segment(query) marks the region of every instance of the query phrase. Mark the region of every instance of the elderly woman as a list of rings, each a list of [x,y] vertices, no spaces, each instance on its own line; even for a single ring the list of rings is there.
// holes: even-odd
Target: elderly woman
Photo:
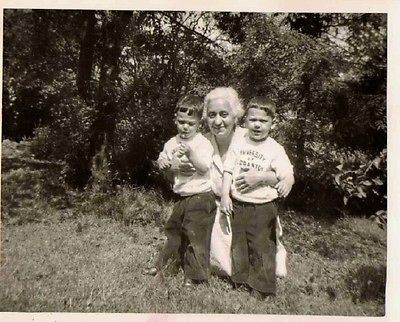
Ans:
[[[211,142],[214,148],[213,163],[211,170],[211,174],[213,190],[218,198],[221,194],[221,190],[223,171],[223,163],[230,145],[235,136],[240,136],[244,135],[244,130],[236,125],[244,113],[243,108],[237,93],[233,88],[220,87],[211,91],[205,98],[205,103],[204,112],[209,132],[206,136]],[[232,236],[228,228],[228,224],[225,217],[219,210],[219,202],[217,197],[217,212],[215,222],[212,233],[211,242],[210,262],[213,270],[220,275],[231,275],[231,242]],[[237,178],[235,184],[241,192],[249,191],[259,185],[267,185],[274,186],[278,181],[273,171],[263,172],[258,172],[253,170],[249,170]],[[280,252],[282,259],[278,260],[278,265],[277,276],[283,276],[286,274],[284,261],[285,257],[284,253]],[[282,233],[281,227],[278,218],[277,225],[278,236]],[[278,248],[284,251],[282,244],[278,243]]]
[[[213,162],[210,170],[212,183],[212,189],[217,197],[217,212],[211,238],[210,261],[212,270],[219,275],[226,276],[231,276],[232,272],[231,265],[231,244],[232,236],[228,228],[228,224],[224,215],[221,215],[219,208],[219,199],[221,195],[223,172],[223,164],[232,140],[237,136],[243,136],[245,131],[237,125],[244,112],[242,105],[237,93],[233,88],[227,87],[220,87],[214,89],[206,95],[204,102],[204,115],[209,132],[205,135],[210,141],[214,149]],[[237,178],[235,182],[237,189],[243,192],[249,191],[259,185],[267,185],[274,186],[278,181],[274,171],[260,172],[249,170]],[[174,166],[173,171],[178,171],[182,174],[192,175],[195,170],[189,162],[184,162]],[[158,269],[152,268],[146,271],[147,274],[156,275]],[[279,236],[281,233],[281,228],[278,220],[277,231]],[[285,270],[282,271],[276,275],[285,275]],[[283,246],[278,241],[278,249]]]

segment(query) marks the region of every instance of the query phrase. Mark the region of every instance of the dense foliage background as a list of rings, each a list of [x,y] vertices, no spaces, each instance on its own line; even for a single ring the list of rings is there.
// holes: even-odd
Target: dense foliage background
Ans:
[[[291,207],[325,209],[334,214],[347,213],[372,216],[384,221],[386,211],[386,14],[259,14],[243,13],[34,10],[8,10],[4,11],[3,129],[2,139],[18,140],[31,139],[36,157],[59,161],[63,164],[62,177],[69,185],[81,188],[95,181],[106,190],[120,183],[161,186],[153,164],[164,142],[174,133],[173,119],[174,107],[178,99],[187,92],[203,95],[216,86],[233,86],[245,102],[254,95],[267,95],[275,99],[279,108],[278,122],[273,134],[285,147],[295,167],[296,183],[288,201]]]

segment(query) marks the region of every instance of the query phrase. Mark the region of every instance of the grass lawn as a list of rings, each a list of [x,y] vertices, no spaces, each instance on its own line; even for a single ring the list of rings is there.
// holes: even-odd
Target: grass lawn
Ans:
[[[176,276],[167,277],[165,284],[152,286],[153,278],[142,274],[143,269],[150,266],[158,249],[164,243],[164,237],[160,229],[171,208],[171,203],[163,200],[155,192],[123,188],[111,196],[104,194],[77,193],[65,190],[56,176],[58,165],[32,159],[24,146],[6,142],[3,146],[2,173],[2,249],[0,277],[0,311],[116,312],[223,313],[342,315],[380,316],[385,314],[386,246],[386,231],[381,229],[371,220],[359,218],[344,218],[329,221],[319,214],[287,211],[280,215],[284,228],[284,243],[288,252],[288,277],[278,281],[277,297],[260,302],[253,298],[243,289],[234,290],[226,280],[213,276],[209,284],[188,290],[182,287],[183,277],[181,272]]]

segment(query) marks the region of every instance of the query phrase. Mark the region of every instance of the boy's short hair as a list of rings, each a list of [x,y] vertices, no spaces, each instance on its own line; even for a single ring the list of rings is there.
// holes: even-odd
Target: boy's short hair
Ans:
[[[271,118],[275,117],[276,110],[276,106],[275,102],[271,99],[266,97],[259,96],[251,99],[247,105],[246,108],[245,112],[245,116],[246,116],[248,111],[250,108],[254,108],[264,110]]]
[[[175,115],[179,112],[184,113],[190,116],[194,115],[197,118],[201,120],[202,119],[203,111],[203,99],[198,96],[194,95],[186,95],[177,103]]]

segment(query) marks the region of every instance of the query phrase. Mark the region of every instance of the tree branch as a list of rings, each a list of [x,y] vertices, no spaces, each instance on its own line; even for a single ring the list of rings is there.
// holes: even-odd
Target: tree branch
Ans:
[[[208,43],[213,45],[226,52],[226,49],[221,46],[213,40],[203,34],[196,31],[186,26],[180,22],[175,18],[171,15],[167,13],[164,13],[165,16],[169,18],[171,22],[175,23],[175,24],[183,29],[184,29],[201,38],[207,42]]]

